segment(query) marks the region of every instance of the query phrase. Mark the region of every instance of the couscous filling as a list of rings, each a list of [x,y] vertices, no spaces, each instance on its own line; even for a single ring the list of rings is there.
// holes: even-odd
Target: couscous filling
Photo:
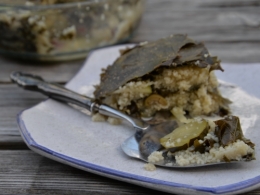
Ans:
[[[214,74],[214,71],[210,71],[210,67],[200,68],[195,65],[186,65],[172,68],[162,68],[151,73],[143,79],[138,79],[131,81],[120,87],[110,95],[106,96],[103,101],[105,103],[115,108],[130,114],[136,114],[136,112],[143,117],[152,117],[157,111],[164,110],[169,110],[176,117],[178,113],[182,113],[191,117],[202,115],[208,115],[212,113],[219,113],[224,106],[223,99],[218,91],[218,82]],[[176,114],[176,108],[178,108],[178,112]]]

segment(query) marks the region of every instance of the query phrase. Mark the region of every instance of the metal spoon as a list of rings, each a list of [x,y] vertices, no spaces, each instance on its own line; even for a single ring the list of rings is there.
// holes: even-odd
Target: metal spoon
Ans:
[[[40,77],[35,75],[19,72],[13,72],[10,76],[13,82],[17,83],[17,84],[25,89],[40,92],[44,94],[53,99],[64,102],[75,104],[82,107],[87,109],[93,114],[98,112],[104,115],[118,118],[123,119],[127,121],[136,129],[136,133],[123,142],[121,146],[123,150],[128,156],[140,159],[144,161],[148,162],[148,156],[153,152],[162,149],[159,140],[160,138],[169,133],[179,125],[174,121],[166,121],[160,124],[154,125],[150,125],[142,120],[136,119],[125,114],[115,109],[103,104],[99,104],[93,99],[89,97],[78,94],[70,90],[65,88],[59,84],[46,82]],[[166,167],[176,167],[183,168],[183,166],[177,165],[174,157],[168,157],[165,151],[164,156],[164,160],[154,163],[156,165]],[[217,164],[222,164],[226,162],[221,162],[219,163],[213,163],[201,165],[195,164],[184,167],[197,167],[210,165]]]

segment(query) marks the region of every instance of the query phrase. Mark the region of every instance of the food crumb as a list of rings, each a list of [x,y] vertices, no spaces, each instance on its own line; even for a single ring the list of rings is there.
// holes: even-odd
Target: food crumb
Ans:
[[[150,171],[155,171],[156,169],[155,165],[151,163],[148,163],[144,165],[145,170]]]
[[[97,113],[93,115],[91,119],[92,119],[93,122],[105,122],[106,121],[106,117],[105,116],[100,114],[101,113]]]
[[[118,125],[121,124],[121,120],[116,118],[110,117],[109,116],[107,120],[110,124],[114,125]]]
[[[162,155],[162,151],[154,151],[156,152],[152,152],[148,157],[148,162],[153,163],[158,162],[164,160],[164,157]]]
[[[68,39],[73,39],[76,35],[76,29],[74,25],[72,26],[67,28],[63,30],[61,36],[63,37],[61,38]]]
[[[139,44],[140,46],[144,46],[144,45],[148,44],[148,41],[143,41],[145,42],[140,42]]]

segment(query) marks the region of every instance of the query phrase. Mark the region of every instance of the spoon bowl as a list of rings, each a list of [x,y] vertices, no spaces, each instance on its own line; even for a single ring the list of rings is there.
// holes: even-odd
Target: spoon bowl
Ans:
[[[174,157],[167,156],[168,151],[164,150],[163,149],[160,143],[160,138],[169,133],[179,125],[175,121],[171,120],[157,125],[152,125],[147,129],[144,131],[136,131],[136,133],[124,141],[121,145],[121,147],[125,154],[126,154],[131,157],[135,158],[140,159],[148,163],[149,163],[148,156],[149,158],[150,154],[154,152],[159,150],[163,152],[163,154],[164,160],[153,162],[154,165],[163,167],[174,168],[187,168],[202,167],[214,165],[226,164],[228,162],[219,162],[203,164],[191,164],[186,166],[182,166],[176,163],[176,161]],[[232,161],[228,163],[235,163],[240,162],[242,161]]]

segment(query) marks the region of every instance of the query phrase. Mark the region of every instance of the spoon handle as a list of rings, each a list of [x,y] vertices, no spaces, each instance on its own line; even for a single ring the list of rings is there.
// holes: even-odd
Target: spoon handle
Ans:
[[[70,90],[56,83],[52,83],[44,81],[41,77],[35,75],[19,72],[12,72],[10,76],[13,82],[17,83],[20,86],[28,90],[40,92],[49,97],[60,101],[72,103],[85,108],[91,111],[94,102],[91,98],[81,95]]]
[[[126,120],[132,124],[136,129],[143,130],[147,129],[149,126],[142,121],[131,117],[117,110],[106,105],[100,105],[96,103],[94,99],[86,96],[81,95],[66,88],[56,83],[52,83],[44,81],[41,77],[35,75],[19,72],[13,72],[10,76],[13,82],[17,83],[20,86],[28,90],[40,92],[53,99],[64,102],[68,102],[80,106],[89,110],[92,114],[98,112],[104,115],[118,118]]]

